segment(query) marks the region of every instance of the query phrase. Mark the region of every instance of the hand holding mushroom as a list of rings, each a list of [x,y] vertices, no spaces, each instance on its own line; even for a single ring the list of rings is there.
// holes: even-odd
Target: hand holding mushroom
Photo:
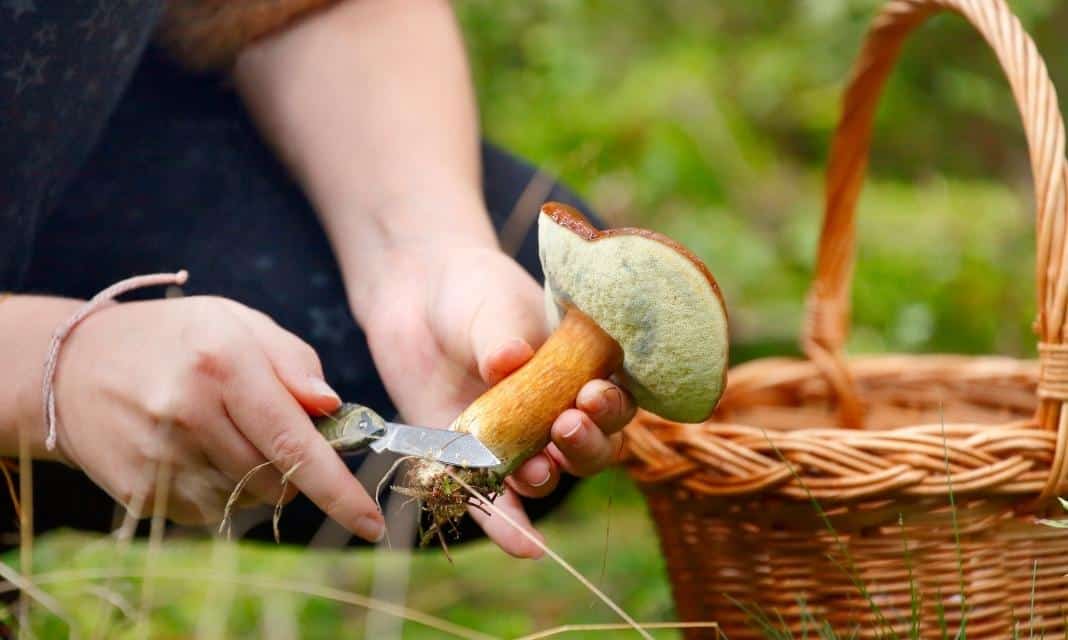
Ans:
[[[552,203],[543,206],[539,220],[539,254],[546,277],[545,296],[548,315],[556,330],[530,360],[478,398],[457,417],[450,428],[473,434],[503,462],[494,470],[464,470],[465,480],[486,492],[497,493],[503,479],[549,444],[557,417],[572,408],[588,381],[612,376],[631,393],[641,407],[668,419],[685,422],[698,422],[710,416],[723,390],[728,357],[727,316],[717,285],[705,266],[683,247],[659,234],[639,229],[622,229],[598,232],[574,208]],[[409,490],[423,501],[439,528],[462,514],[467,504],[461,492],[440,490],[448,480],[440,464],[425,462],[415,468]]]
[[[468,235],[461,239],[436,237],[433,245],[425,242],[397,248],[374,262],[389,266],[389,273],[363,273],[375,289],[352,300],[367,335],[379,374],[404,420],[414,424],[447,426],[481,393],[523,365],[548,336],[542,287],[513,259],[492,244],[485,246]],[[562,473],[587,476],[601,471],[620,449],[620,430],[634,414],[634,406],[628,394],[606,380],[591,380],[583,387],[577,400],[558,416],[552,430],[552,443],[517,469],[505,482],[505,492],[494,503],[529,528],[520,497],[539,498],[553,492]],[[538,557],[541,551],[500,518],[492,518],[473,508],[472,516],[491,538],[508,553],[524,557]]]

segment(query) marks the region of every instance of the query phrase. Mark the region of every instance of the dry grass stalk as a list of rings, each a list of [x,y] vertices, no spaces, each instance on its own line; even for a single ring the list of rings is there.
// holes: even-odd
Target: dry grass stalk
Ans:
[[[648,640],[652,640],[651,636],[636,623],[619,605],[600,590],[590,581],[531,532],[517,522],[505,512],[492,503],[490,499],[479,492],[456,473],[447,467],[444,472],[478,500],[482,506],[492,514],[504,520],[526,539],[536,546],[574,577],[585,587],[595,595],[626,622],[633,629]]]

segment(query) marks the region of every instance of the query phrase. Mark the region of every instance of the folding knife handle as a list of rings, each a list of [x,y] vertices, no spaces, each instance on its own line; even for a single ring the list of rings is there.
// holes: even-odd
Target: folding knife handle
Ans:
[[[316,428],[339,453],[358,451],[369,447],[371,443],[380,438],[386,434],[386,424],[384,419],[371,409],[354,403],[344,403],[341,407],[331,414],[312,419]]]

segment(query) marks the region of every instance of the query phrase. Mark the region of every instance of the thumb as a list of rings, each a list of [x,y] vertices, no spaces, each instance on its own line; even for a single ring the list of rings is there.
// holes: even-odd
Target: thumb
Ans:
[[[532,293],[521,293],[488,297],[479,305],[471,322],[471,343],[479,374],[483,381],[490,385],[495,384],[521,366],[533,356],[535,346],[540,346],[547,334],[546,323],[541,302],[540,289],[533,287]]]

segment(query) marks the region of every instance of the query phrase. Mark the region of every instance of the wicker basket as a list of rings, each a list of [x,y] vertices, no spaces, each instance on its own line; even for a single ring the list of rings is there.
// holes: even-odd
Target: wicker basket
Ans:
[[[628,427],[627,463],[645,492],[658,528],[681,619],[719,622],[730,639],[761,638],[737,603],[758,605],[775,620],[779,614],[800,638],[805,610],[818,621],[829,620],[843,637],[878,637],[890,627],[909,638],[913,586],[921,595],[921,638],[940,638],[939,608],[954,638],[965,608],[968,638],[1009,638],[1017,623],[1022,636],[1065,638],[1068,602],[1068,532],[1035,525],[1035,521],[1067,487],[1068,393],[1068,256],[1063,123],[1045,65],[1020,24],[1001,0],[892,0],[872,25],[844,98],[843,114],[833,141],[827,178],[825,216],[802,342],[806,359],[763,359],[736,367],[715,418],[701,425],[677,424],[644,414]],[[1038,363],[995,357],[897,355],[846,359],[842,352],[849,321],[848,299],[855,245],[855,207],[866,169],[872,121],[881,89],[907,33],[938,10],[953,10],[968,19],[994,50],[1007,75],[1024,122],[1033,170],[1037,209]],[[716,637],[712,632],[695,631],[690,637]]]

